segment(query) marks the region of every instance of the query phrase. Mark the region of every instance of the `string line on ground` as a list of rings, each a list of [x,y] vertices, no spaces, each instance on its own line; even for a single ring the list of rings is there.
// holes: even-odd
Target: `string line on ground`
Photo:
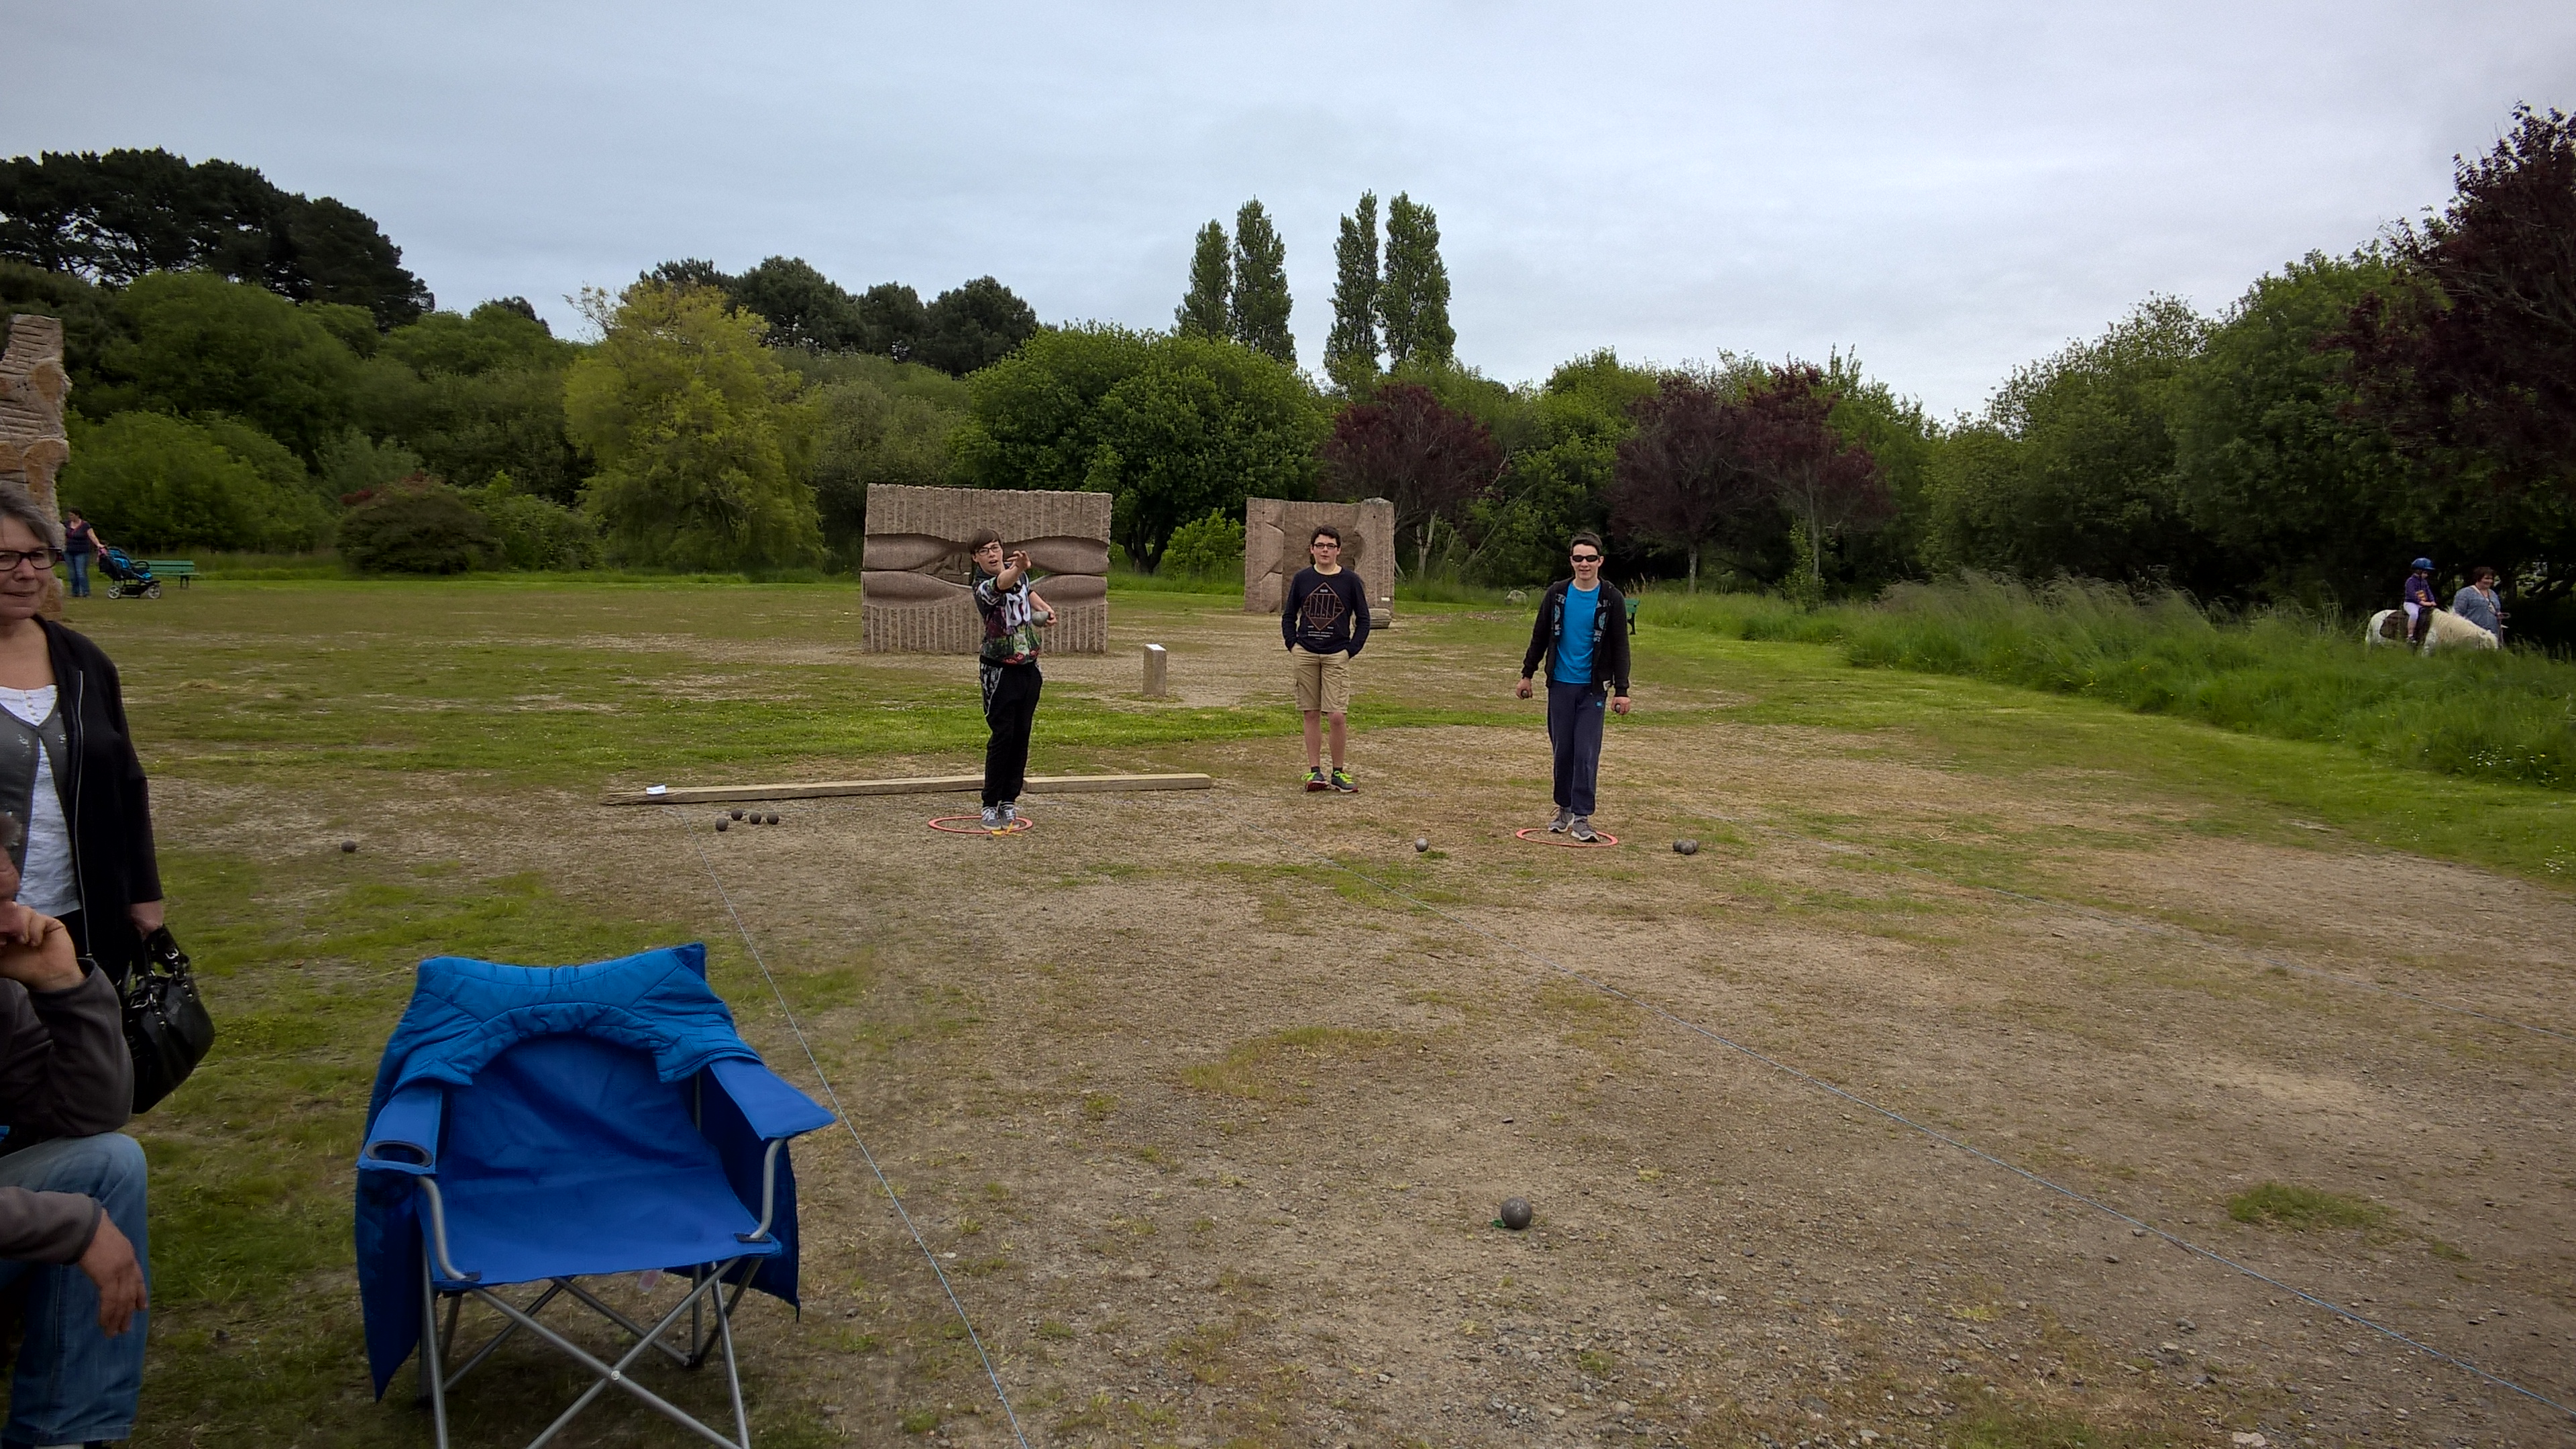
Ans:
[[[719,896],[745,946],[769,986],[791,1030],[838,1117],[937,1280],[979,1358],[1020,1448],[1029,1449],[1029,1443],[1018,1421],[1014,1407],[996,1369],[954,1287],[874,1155],[856,1129],[732,899],[722,879],[677,807],[664,807],[680,827]]]
[[[1383,893],[1557,973],[1849,1103],[2158,1238],[2169,1245],[2277,1289],[2344,1320],[2576,1420],[2576,1408],[2421,1341],[2405,1333],[2184,1238],[2078,1190],[2062,1184],[1704,1026],[1415,897],[1336,858],[1261,825],[1238,812],[1234,822],[1295,852],[1320,861]]]
[[[1959,887],[1987,892],[2030,904],[2065,911],[2141,933],[2228,950],[2284,971],[2403,998],[2428,1007],[2559,1040],[2576,1042],[2576,1034],[2514,1020],[2357,977],[2302,965],[2233,943],[2212,941],[2202,934],[2076,903],[2039,896],[1985,883],[1960,881],[1928,868],[1885,858],[1868,849],[1742,817],[1707,811],[1703,817],[1816,844],[1863,853],[1903,871]]]

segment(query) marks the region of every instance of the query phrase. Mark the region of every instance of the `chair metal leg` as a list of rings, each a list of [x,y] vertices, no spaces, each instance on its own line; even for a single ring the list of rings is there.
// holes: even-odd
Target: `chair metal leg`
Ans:
[[[686,1301],[673,1307],[656,1325],[652,1336],[636,1343],[612,1366],[490,1292],[480,1288],[471,1290],[493,1306],[594,1373],[596,1381],[529,1445],[529,1449],[541,1449],[612,1385],[624,1390],[676,1423],[727,1449],[749,1449],[746,1427],[742,1439],[729,1440],[629,1377],[627,1370],[653,1345],[652,1339],[667,1331],[684,1313],[702,1304],[705,1296],[720,1292],[724,1272],[735,1264],[729,1262],[717,1268]],[[724,1322],[721,1303],[717,1307],[720,1323]]]
[[[731,1311],[719,1287],[714,1295],[714,1310],[721,1339],[738,1442],[745,1449],[749,1449],[750,1436],[731,1326]],[[750,1274],[746,1271],[746,1286]]]
[[[419,1372],[431,1404],[437,1449],[449,1449],[449,1433],[444,1397],[445,1387],[437,1317],[438,1296],[429,1260],[429,1248],[424,1244],[421,1255],[421,1280],[423,1292],[423,1330],[419,1351]]]
[[[515,1321],[506,1324],[447,1377],[448,1386],[453,1387],[483,1362],[520,1329]],[[549,1288],[526,1307],[525,1312],[531,1316],[540,1312],[566,1285],[566,1280],[556,1280],[556,1285]],[[452,1361],[452,1348],[457,1309],[461,1309],[463,1295],[452,1298],[448,1345],[441,1352]]]

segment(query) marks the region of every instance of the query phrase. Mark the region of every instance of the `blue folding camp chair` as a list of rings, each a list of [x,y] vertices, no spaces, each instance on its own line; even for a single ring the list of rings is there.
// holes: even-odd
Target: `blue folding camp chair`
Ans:
[[[448,1444],[446,1392],[522,1329],[574,1359],[597,1379],[530,1446],[543,1446],[612,1385],[714,1443],[748,1449],[749,1434],[732,1331],[733,1312],[752,1287],[796,1303],[797,1235],[790,1138],[833,1122],[834,1116],[769,1071],[735,1032],[730,1013],[705,982],[704,946],[692,944],[586,966],[536,969],[455,958],[428,959],[380,1066],[360,1163],[356,1237],[370,1361],[378,1397],[415,1348],[440,1447]],[[720,1348],[731,1393],[732,1437],[707,1426],[636,1381],[632,1370],[652,1350],[692,1370]],[[688,1293],[647,1327],[581,1285],[581,1277],[651,1270],[687,1276]],[[597,1312],[635,1341],[611,1363],[537,1318],[563,1295]],[[459,1311],[469,1297],[499,1312],[507,1323],[458,1366],[453,1351]],[[497,1289],[546,1284],[523,1305]],[[685,1344],[671,1341],[685,1316]]]

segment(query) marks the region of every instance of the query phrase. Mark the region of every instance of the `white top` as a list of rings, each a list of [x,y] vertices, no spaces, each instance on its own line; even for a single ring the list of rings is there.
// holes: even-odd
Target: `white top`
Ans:
[[[18,902],[42,914],[58,917],[81,909],[66,819],[51,770],[49,753],[39,746],[27,828],[27,843]],[[56,709],[57,689],[50,684],[31,691],[0,687],[0,706],[31,727],[39,727]]]

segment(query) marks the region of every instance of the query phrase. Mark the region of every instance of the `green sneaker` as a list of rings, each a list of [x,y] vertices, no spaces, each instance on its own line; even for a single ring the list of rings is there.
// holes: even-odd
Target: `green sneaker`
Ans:
[[[1310,768],[1305,777],[1305,789],[1310,792],[1319,792],[1331,788],[1325,772],[1321,766]]]
[[[1356,793],[1358,789],[1355,779],[1347,769],[1337,767],[1330,773],[1329,782],[1331,790],[1343,793]]]

